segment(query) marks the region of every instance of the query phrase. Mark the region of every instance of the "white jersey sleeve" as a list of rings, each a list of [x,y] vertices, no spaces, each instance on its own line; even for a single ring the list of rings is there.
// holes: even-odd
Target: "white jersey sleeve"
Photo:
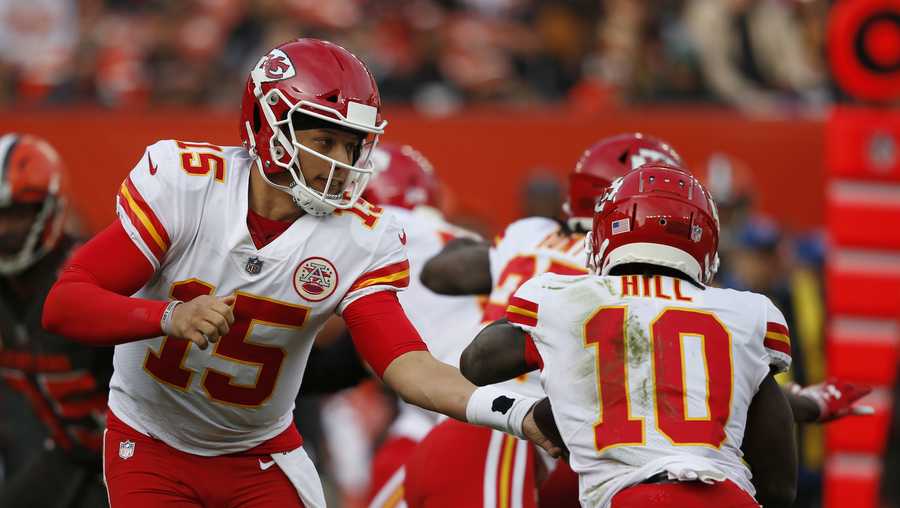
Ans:
[[[506,311],[506,316],[509,323],[521,329],[530,334],[534,332],[538,323],[539,303],[541,299],[542,291],[542,274],[527,281],[520,286],[510,298]]]
[[[540,217],[529,217],[512,223],[506,228],[502,236],[496,240],[489,252],[491,276],[493,286],[497,285],[498,278],[510,259],[520,254],[524,245],[530,246],[559,228],[559,224],[551,219]]]
[[[212,178],[209,174],[224,175],[225,160],[217,154],[223,150],[219,147],[203,143],[188,144],[165,139],[147,147],[144,154],[122,183],[117,196],[116,209],[119,220],[135,244],[156,271],[171,255],[171,251],[189,241],[196,226],[196,219],[200,216],[195,209],[204,201],[198,197],[197,192],[207,188]]]
[[[788,370],[791,364],[791,346],[789,330],[785,319],[782,312],[775,306],[769,298],[763,297],[765,301],[765,329],[763,335],[763,344],[769,365],[773,366],[778,372],[784,372]]]
[[[347,306],[361,297],[381,291],[402,291],[409,285],[410,275],[410,269],[405,246],[407,239],[406,232],[392,213],[386,210],[374,227],[381,229],[375,248],[370,251],[369,258],[364,273],[355,280],[338,306],[337,313],[341,314]]]

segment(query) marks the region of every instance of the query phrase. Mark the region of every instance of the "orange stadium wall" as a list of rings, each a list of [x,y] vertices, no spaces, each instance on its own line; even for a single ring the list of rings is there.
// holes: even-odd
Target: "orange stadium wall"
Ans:
[[[522,110],[473,110],[447,117],[429,117],[406,110],[387,110],[390,123],[384,140],[412,144],[431,159],[450,193],[456,212],[481,217],[495,230],[520,215],[520,186],[535,167],[546,168],[562,176],[570,171],[583,149],[601,137],[625,131],[644,131],[671,141],[691,167],[700,168],[714,151],[724,152],[751,167],[760,209],[797,231],[822,226],[824,202],[824,122],[817,120],[763,120],[746,118],[734,112],[709,108],[667,108],[614,111],[586,114],[560,109]],[[189,110],[154,110],[143,112],[116,112],[99,110],[0,111],[0,130],[33,133],[48,139],[62,154],[72,174],[69,186],[76,209],[81,212],[88,230],[95,231],[113,219],[113,197],[121,180],[142,155],[143,147],[159,139],[177,139],[229,145],[239,143],[236,113]]]

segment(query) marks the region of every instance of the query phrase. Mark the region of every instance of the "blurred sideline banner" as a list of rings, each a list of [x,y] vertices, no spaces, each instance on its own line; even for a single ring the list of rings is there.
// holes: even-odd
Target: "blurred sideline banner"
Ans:
[[[820,120],[763,120],[746,118],[733,111],[707,107],[635,109],[586,114],[563,109],[495,110],[472,110],[446,117],[431,117],[389,106],[384,114],[389,121],[384,141],[409,144],[426,154],[450,193],[455,213],[482,217],[494,231],[520,216],[520,188],[535,168],[547,169],[563,177],[570,171],[583,150],[600,138],[625,131],[641,131],[668,140],[699,175],[712,152],[722,152],[751,168],[759,207],[793,230],[822,226],[824,201],[824,122]],[[125,175],[142,156],[144,147],[160,139],[206,141],[222,145],[239,145],[237,113],[183,109],[158,109],[142,112],[116,112],[93,109],[60,109],[41,111],[0,111],[0,132],[17,131],[43,136],[59,150],[69,167],[71,192],[76,209],[82,213],[88,230],[96,231],[114,219],[114,194]]]
[[[850,417],[827,425],[825,432],[827,453],[824,489],[824,508],[874,508],[879,506],[879,486],[882,470],[881,458],[885,447],[894,402],[891,397],[900,358],[900,207],[900,110],[843,107],[834,111],[826,128],[828,184],[826,196],[826,216],[830,242],[826,266],[827,307],[829,320],[826,347],[828,374],[847,381],[871,384],[875,390],[861,402],[873,406],[876,414],[865,418]]]

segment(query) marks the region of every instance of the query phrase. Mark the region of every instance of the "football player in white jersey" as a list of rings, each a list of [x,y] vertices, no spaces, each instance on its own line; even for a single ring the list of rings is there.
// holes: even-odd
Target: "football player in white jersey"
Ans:
[[[796,490],[797,455],[791,407],[772,376],[790,366],[790,336],[782,313],[764,295],[708,287],[717,268],[718,218],[712,198],[694,177],[665,164],[649,163],[615,181],[597,207],[592,231],[586,240],[591,275],[567,276],[546,273],[523,283],[510,300],[506,318],[484,329],[462,355],[462,372],[486,372],[487,365],[497,378],[492,383],[540,366],[541,383],[552,404],[553,419],[570,454],[570,465],[579,475],[581,505],[588,507],[699,506],[756,507],[755,493],[765,506],[790,506]],[[524,353],[495,354],[500,351],[525,351],[527,343],[537,350],[539,361],[527,360]]]
[[[493,247],[468,239],[454,241],[447,249],[427,263],[422,277],[424,282],[438,292],[453,294],[490,294],[482,319],[483,325],[504,317],[510,296],[527,280],[540,273],[579,274],[587,273],[584,263],[584,233],[590,229],[594,204],[614,179],[646,161],[661,160],[674,164],[681,164],[680,156],[666,143],[638,132],[607,138],[593,145],[583,153],[570,177],[569,196],[564,210],[569,218],[564,223],[541,217],[526,218],[512,223]],[[496,506],[533,507],[539,500],[541,505],[559,508],[578,505],[576,477],[563,462],[544,462],[527,443],[501,433],[455,421],[447,421],[436,427],[412,456],[406,479],[407,500],[411,507],[423,506],[428,502],[449,506],[491,507]],[[531,397],[544,397],[537,374],[525,374],[520,378],[500,385],[505,389]],[[435,477],[434,472],[442,467],[442,457],[454,454],[454,463],[460,465]],[[547,481],[541,481],[547,469],[552,472]],[[536,486],[540,486],[540,496],[535,497]]]
[[[588,148],[582,155],[569,179],[568,200],[563,209],[568,217],[565,225],[546,218],[528,218],[512,223],[494,247],[469,240],[456,241],[427,263],[422,278],[426,285],[437,292],[448,294],[476,294],[491,292],[482,322],[489,323],[505,316],[510,296],[528,279],[544,272],[563,274],[586,273],[583,235],[592,227],[594,206],[612,181],[647,162],[663,162],[687,171],[678,153],[667,142],[639,133],[627,133],[603,139]],[[851,414],[866,414],[870,408],[852,405],[868,392],[869,388],[838,381],[804,388],[804,392],[787,394],[797,422],[827,421]],[[541,485],[539,500],[542,506],[574,506],[578,504],[575,476],[564,462],[549,463],[551,474]],[[488,432],[477,427],[462,431],[464,424],[446,422],[442,426],[457,428],[454,434],[437,429],[426,441],[428,452],[423,448],[414,456],[422,458],[422,470],[434,470],[440,451],[455,449],[459,434],[483,434]],[[503,461],[488,461],[485,457],[490,455],[490,448],[480,455],[473,453],[458,482],[481,482],[482,478],[500,478],[511,473],[503,468]],[[505,385],[534,397],[543,392],[533,372]],[[433,481],[426,479],[429,486],[417,487],[414,478],[407,480],[407,491],[423,491],[440,498],[452,496],[453,490],[433,488]],[[498,448],[506,437],[495,433],[489,445]],[[498,501],[499,497],[486,491],[483,498]],[[484,481],[487,489],[496,483]],[[534,490],[524,481],[528,493]],[[830,393],[844,394],[834,398]]]
[[[430,351],[438,360],[456,366],[462,351],[477,331],[483,309],[475,296],[443,296],[428,290],[418,279],[425,262],[440,251],[446,243],[456,238],[479,238],[475,234],[448,223],[441,214],[439,181],[430,162],[410,145],[379,144],[373,155],[374,176],[367,187],[364,198],[396,216],[404,230],[410,266],[409,288],[398,296],[410,320],[422,335]],[[415,446],[439,420],[440,415],[400,401],[398,412],[373,460],[369,501],[371,508],[399,506],[403,498],[404,465]]]
[[[314,337],[332,313],[342,314],[361,354],[381,378],[408,402],[465,420],[528,436],[551,448],[535,426],[530,411],[535,401],[493,387],[476,389],[455,369],[434,359],[403,312],[395,292],[408,285],[409,268],[403,243],[405,235],[395,218],[359,198],[371,174],[370,154],[385,126],[375,80],[359,59],[337,45],[313,39],[301,39],[280,45],[262,58],[251,71],[244,94],[240,126],[242,147],[222,147],[208,143],[162,141],[150,146],[125,180],[116,199],[118,219],[75,254],[44,303],[43,323],[48,330],[88,344],[116,344],[104,449],[104,470],[111,506],[324,506],[322,487],[290,414]],[[495,399],[514,401],[505,411],[491,411]]]

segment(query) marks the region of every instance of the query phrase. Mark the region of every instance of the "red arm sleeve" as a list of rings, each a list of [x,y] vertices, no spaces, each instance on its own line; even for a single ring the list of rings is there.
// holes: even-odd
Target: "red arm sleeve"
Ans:
[[[357,351],[376,373],[380,378],[393,360],[409,351],[427,351],[427,347],[406,315],[394,291],[380,291],[362,297],[348,305],[342,314],[351,335]]]
[[[43,308],[42,323],[46,330],[90,345],[113,345],[162,335],[160,321],[167,302],[128,297],[142,287],[154,275],[153,267],[131,240],[118,219],[76,251],[63,269],[59,279],[48,294]]]

